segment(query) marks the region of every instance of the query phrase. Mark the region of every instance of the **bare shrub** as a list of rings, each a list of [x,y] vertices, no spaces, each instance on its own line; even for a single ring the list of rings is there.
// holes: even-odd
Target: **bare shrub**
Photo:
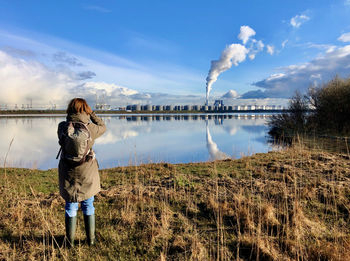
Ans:
[[[269,122],[269,133],[273,138],[282,139],[286,137],[292,137],[298,134],[302,134],[314,132],[317,134],[328,135],[348,135],[350,132],[350,78],[344,79],[337,77],[319,87],[310,87],[308,91],[304,96],[297,92],[295,94],[290,100],[287,113],[285,113],[274,115]]]

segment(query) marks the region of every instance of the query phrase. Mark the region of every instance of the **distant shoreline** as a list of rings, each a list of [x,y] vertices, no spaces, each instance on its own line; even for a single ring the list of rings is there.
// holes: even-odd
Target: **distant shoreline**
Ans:
[[[94,110],[98,114],[114,114],[118,115],[129,114],[203,114],[220,113],[224,114],[231,113],[278,113],[287,112],[287,110],[233,110],[227,111],[229,110],[223,111],[219,110],[205,111],[194,111],[190,110],[186,111],[125,111],[105,110]],[[59,114],[66,114],[66,110],[0,110],[0,115],[24,115],[22,116],[29,115],[36,115]]]

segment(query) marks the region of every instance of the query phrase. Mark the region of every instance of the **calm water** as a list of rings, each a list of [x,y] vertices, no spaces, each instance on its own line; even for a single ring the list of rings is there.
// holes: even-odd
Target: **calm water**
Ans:
[[[271,149],[266,140],[266,121],[268,117],[264,115],[249,115],[231,114],[221,115],[177,115],[173,116],[167,115],[129,116],[111,115],[102,117],[106,124],[108,130],[101,138],[97,139],[94,148],[101,168],[105,168],[155,162],[163,162],[180,163],[195,162],[227,158],[225,157],[237,158],[259,152],[266,152]],[[57,167],[58,162],[55,158],[59,148],[56,131],[58,123],[64,120],[65,116],[45,116],[7,117],[1,116],[0,121],[0,162],[2,166],[12,138],[13,140],[6,162],[8,166],[45,169]]]

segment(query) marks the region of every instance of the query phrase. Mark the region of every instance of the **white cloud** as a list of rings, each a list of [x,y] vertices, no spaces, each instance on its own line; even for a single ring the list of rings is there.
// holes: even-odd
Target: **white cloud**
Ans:
[[[316,74],[312,74],[310,77],[310,79],[320,79],[318,80],[322,79],[322,77],[320,73]]]
[[[268,77],[267,80],[269,81],[278,79],[283,77],[286,75],[283,73],[276,73],[278,74],[273,74]]]
[[[267,52],[271,55],[275,54],[274,53],[274,46],[272,45],[267,45],[266,48],[267,48]]]
[[[346,33],[345,33],[341,35],[338,39],[339,41],[346,42],[350,42],[350,32]]]
[[[283,50],[284,47],[285,48],[286,45],[288,41],[288,39],[287,39],[283,41],[281,45]]]
[[[304,23],[309,20],[310,20],[310,17],[307,16],[302,14],[303,15],[297,15],[292,18],[291,17],[290,23],[294,28],[298,28]]]
[[[181,94],[186,95],[190,93],[198,92],[198,86],[203,84],[203,76],[200,72],[190,68],[180,66],[162,61],[151,60],[131,60],[115,54],[105,52],[50,36],[51,37],[32,32],[21,32],[20,36],[0,30],[0,46],[11,46],[18,49],[24,50],[28,50],[33,53],[36,57],[30,57],[32,60],[40,63],[47,67],[51,67],[52,71],[62,70],[62,64],[69,71],[73,71],[78,72],[79,70],[90,71],[96,74],[93,81],[113,83],[139,91],[160,92],[166,92],[177,95]],[[52,59],[53,55],[63,51],[70,57],[75,57],[78,63],[84,66],[72,66],[71,63],[57,64],[55,59]],[[18,57],[20,52],[17,52],[11,56]],[[22,58],[29,59],[29,57],[22,56]],[[30,35],[30,38],[22,35]]]
[[[257,55],[253,54],[249,54],[249,59],[251,60],[255,59],[255,56]]]
[[[262,51],[265,45],[264,44],[261,40],[258,40],[252,39],[252,43],[249,49],[249,56],[250,60],[256,59],[255,58],[256,54]]]
[[[44,106],[49,107],[50,104],[55,104],[60,108],[66,106],[67,101],[74,96],[79,96],[83,97],[89,101],[94,103],[96,95],[104,95],[111,100],[121,96],[133,95],[138,93],[137,91],[113,84],[109,84],[104,82],[85,82],[81,81],[92,78],[85,75],[95,74],[92,72],[75,72],[66,67],[61,68],[51,67],[32,59],[27,60],[22,58],[12,56],[4,52],[0,51],[0,103],[3,105],[7,104],[9,108],[14,107],[16,103],[19,108],[23,104],[33,103],[34,107]]]
[[[114,96],[124,95],[128,96],[129,95],[133,95],[138,93],[138,91],[134,90],[124,87],[113,84],[102,82],[87,82],[83,84],[83,86],[84,88],[89,89],[92,91],[96,92],[103,91],[107,96],[116,95]]]
[[[238,36],[238,39],[242,40],[243,44],[246,44],[248,42],[249,38],[255,35],[256,33],[251,27],[247,26],[241,26],[240,28],[240,32]]]
[[[322,50],[326,50],[326,52],[330,52],[336,49],[337,46],[329,44],[320,44],[309,42],[305,44],[300,45],[302,46],[306,46],[308,48],[314,48]]]
[[[0,100],[1,104],[28,103],[31,99],[37,103],[41,103],[49,104],[49,102],[55,103],[68,96],[68,90],[76,85],[77,81],[75,79],[76,75],[72,72],[58,71],[53,70],[36,61],[30,60],[29,61],[19,58],[13,57],[4,52],[0,51]]]
[[[221,98],[226,99],[231,99],[238,98],[239,96],[239,94],[234,90],[229,90],[228,92],[224,94]]]
[[[142,103],[154,99],[159,103],[159,93],[167,93],[167,100],[173,102],[193,92],[203,81],[203,76],[191,69],[169,64],[160,63],[155,61],[137,62],[115,55],[65,41],[61,39],[49,39],[45,36],[39,35],[34,38],[40,41],[0,31],[0,58],[0,105],[8,104],[10,106],[28,104],[32,100],[34,105],[42,105],[48,107],[52,104],[56,104],[60,108],[65,107],[67,102],[72,96],[79,95],[94,103],[96,98],[96,94],[104,94],[112,106],[122,106],[128,103]],[[198,100],[199,96],[197,96],[191,100]],[[183,98],[188,102],[192,98]],[[144,92],[152,92],[152,95]]]
[[[257,45],[259,50],[261,51],[263,49],[264,45],[262,41],[260,39],[258,42],[257,40]]]
[[[53,61],[59,63],[67,64],[71,66],[83,66],[83,65],[77,58],[73,56],[70,56],[65,52],[60,51],[53,54]]]
[[[48,108],[55,104],[59,108],[64,108],[70,99],[77,96],[85,98],[89,104],[94,105],[97,98],[113,106],[124,106],[128,104],[145,104],[149,103],[158,104],[173,104],[194,103],[199,104],[203,102],[203,97],[192,95],[176,95],[161,93],[145,93],[129,88],[112,83],[97,81],[85,81],[86,79],[81,80],[80,73],[75,72],[66,67],[62,68],[51,67],[47,66],[42,63],[35,60],[26,60],[22,58],[12,56],[0,50],[0,106],[4,107],[5,103],[9,109],[15,107],[15,103],[20,109],[23,103],[25,105],[32,103],[34,108]]]
[[[255,86],[265,89],[264,92],[260,90],[256,91],[256,97],[276,97],[287,98],[291,97],[296,90],[304,91],[312,84],[319,84],[323,81],[328,81],[337,74],[342,77],[348,77],[350,74],[350,45],[345,45],[347,46],[335,48],[334,50],[326,50],[321,56],[317,57],[309,62],[299,65],[291,65],[280,69],[282,72],[278,74],[274,74],[261,81],[254,83]]]
[[[84,8],[88,10],[96,11],[102,13],[110,13],[111,11],[111,10],[100,6],[94,5],[86,5]]]

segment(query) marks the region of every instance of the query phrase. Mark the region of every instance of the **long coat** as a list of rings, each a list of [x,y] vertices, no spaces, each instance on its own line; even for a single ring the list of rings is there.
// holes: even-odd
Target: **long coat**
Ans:
[[[98,164],[96,159],[94,158],[89,161],[85,162],[78,166],[72,166],[64,160],[61,153],[58,169],[59,175],[59,184],[60,194],[67,202],[79,202],[87,199],[97,194],[100,190],[100,179],[98,171]],[[88,143],[89,148],[91,149],[94,143],[95,139],[101,136],[106,131],[106,127],[102,119],[96,116],[94,112],[90,115],[82,113],[67,115],[67,121],[80,122],[86,123],[91,135],[91,139]],[[58,126],[58,138],[65,128],[65,122],[61,122]]]

